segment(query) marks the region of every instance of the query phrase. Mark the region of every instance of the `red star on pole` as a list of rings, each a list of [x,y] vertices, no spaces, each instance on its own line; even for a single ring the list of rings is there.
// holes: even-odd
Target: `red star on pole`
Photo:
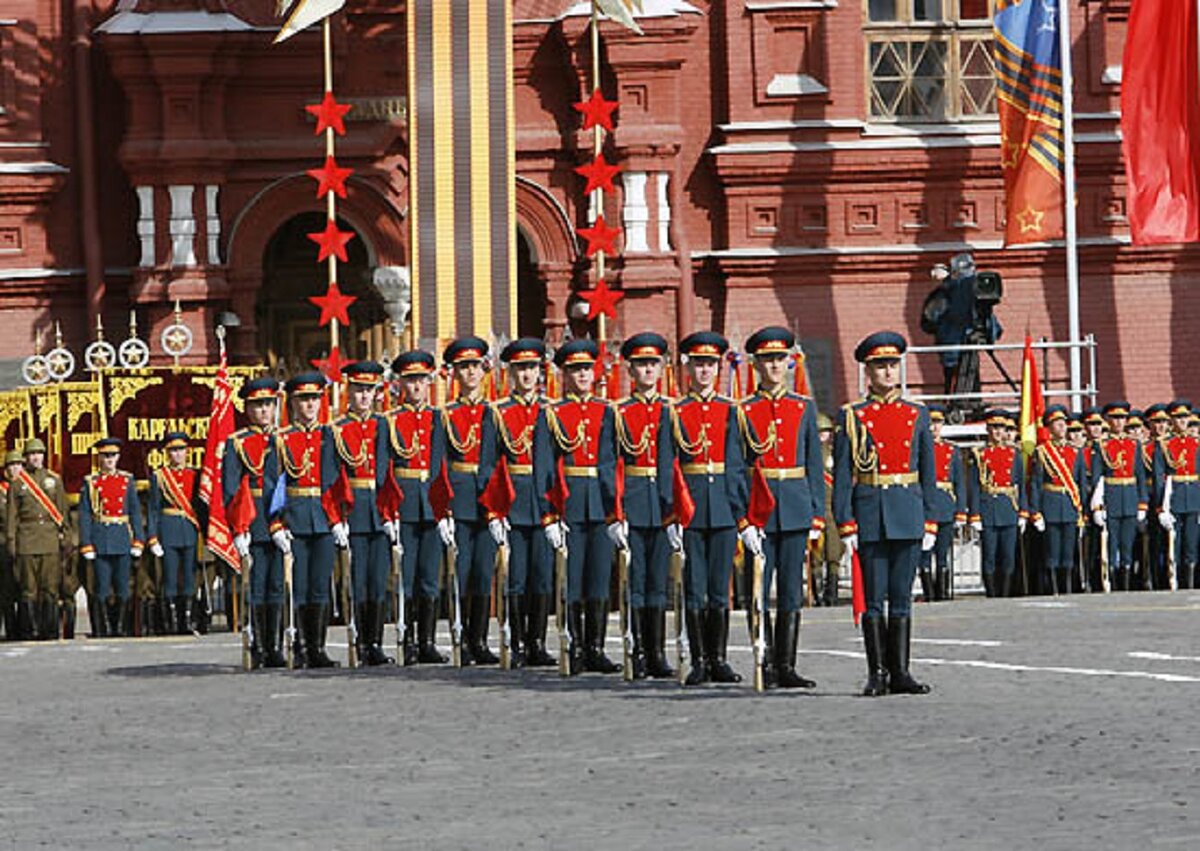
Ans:
[[[583,115],[583,131],[599,125],[609,132],[613,131],[612,114],[618,107],[618,101],[608,101],[604,99],[598,87],[592,93],[588,100],[574,103],[573,107]]]
[[[334,97],[332,91],[326,91],[320,104],[306,105],[305,110],[316,117],[317,123],[314,135],[318,135],[327,129],[332,128],[337,135],[345,135],[344,117],[352,108],[352,104],[339,104]]]
[[[307,170],[307,174],[318,181],[317,198],[321,199],[332,190],[339,198],[347,198],[345,181],[354,171],[350,168],[339,168],[333,156],[327,156],[323,168]]]
[[[331,383],[338,383],[341,379],[341,371],[346,362],[341,359],[339,347],[332,348],[328,357],[320,359],[315,359],[311,361],[312,365],[318,369],[329,379]]]
[[[309,297],[309,301],[320,308],[321,312],[319,323],[321,327],[326,325],[334,318],[343,325],[349,325],[347,308],[356,301],[356,297],[342,294],[336,282],[330,282],[326,295]]]
[[[585,194],[589,194],[599,187],[609,192],[615,192],[612,180],[621,170],[621,165],[609,165],[602,154],[596,156],[592,162],[583,166],[576,167],[575,172],[586,178]]]
[[[336,255],[341,262],[348,262],[348,256],[345,246],[354,236],[354,232],[343,232],[338,229],[335,221],[327,220],[325,231],[307,234],[308,238],[317,244],[320,248],[317,262],[323,262],[331,255]]]
[[[581,293],[581,297],[588,305],[587,321],[592,321],[602,314],[616,320],[616,305],[624,296],[623,292],[610,289],[604,279],[600,279],[594,289]]]
[[[602,250],[605,254],[615,254],[615,241],[621,232],[621,228],[610,228],[606,225],[603,215],[598,215],[594,225],[589,228],[577,228],[577,233],[587,241],[586,256],[591,257]]]

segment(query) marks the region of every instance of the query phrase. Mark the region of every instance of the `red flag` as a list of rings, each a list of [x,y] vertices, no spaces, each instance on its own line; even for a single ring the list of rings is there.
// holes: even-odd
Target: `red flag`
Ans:
[[[683,528],[687,528],[693,520],[696,511],[696,507],[677,457],[673,465],[673,512],[677,521]]]
[[[760,466],[755,465],[752,473],[750,494],[746,517],[750,524],[761,528],[766,526],[776,507],[776,502]]]
[[[1128,188],[1127,213],[1135,245],[1200,241],[1200,99],[1197,83],[1197,4],[1178,0],[1139,0],[1130,8],[1122,66],[1121,93],[1121,122]]]
[[[504,518],[509,515],[516,496],[508,466],[506,455],[501,454],[498,462],[480,498],[480,503],[491,517]]]
[[[322,506],[330,523],[336,524],[345,520],[347,507],[354,505],[353,489],[350,484],[346,468],[342,467],[337,478],[332,486],[322,494],[321,500]]]
[[[794,372],[794,392],[805,396],[809,395],[809,385],[806,364],[806,358],[802,353],[798,353],[793,356]]]
[[[444,460],[437,476],[430,484],[429,493],[429,499],[432,511],[436,519],[440,520],[450,516],[454,492],[449,479],[446,464]]]
[[[1027,465],[1037,445],[1046,442],[1048,435],[1042,420],[1045,410],[1045,405],[1030,336],[1027,331],[1025,338],[1022,371],[1019,442]]]
[[[857,548],[851,551],[852,571],[852,614],[855,626],[859,625],[861,617],[866,609],[865,593],[861,565]]]
[[[404,499],[404,495],[397,482],[393,472],[389,469],[385,476],[385,480],[382,487],[376,493],[376,505],[382,519],[396,521],[399,517],[400,509]]]
[[[545,495],[552,508],[562,519],[566,514],[566,509],[570,491],[566,480],[564,468],[564,459],[560,457],[557,463],[553,482],[550,489]]]
[[[257,512],[250,486],[248,476],[243,476],[240,486],[226,508],[226,516],[234,534],[238,535],[247,533],[256,516]]]
[[[627,519],[624,509],[625,483],[625,458],[622,456],[617,458],[615,477],[615,495],[614,518],[618,521],[624,521]]]
[[[223,353],[215,380],[205,452],[198,487],[199,498],[210,508],[206,540],[208,549],[235,570],[240,570],[240,561],[233,546],[232,533],[226,518],[221,489],[222,457],[226,440],[235,429],[231,386],[229,382],[226,357]]]

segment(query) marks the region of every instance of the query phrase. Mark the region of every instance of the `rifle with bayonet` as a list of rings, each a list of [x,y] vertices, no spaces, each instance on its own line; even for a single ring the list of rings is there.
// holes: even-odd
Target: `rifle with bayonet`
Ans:
[[[631,585],[629,576],[630,564],[630,553],[628,547],[617,548],[615,555],[618,572],[619,604],[619,617],[622,640],[622,675],[625,682],[634,681],[634,645],[631,619],[632,619]]]
[[[287,601],[285,617],[284,639],[286,644],[285,649],[288,670],[294,670],[296,663],[296,643],[297,631],[295,625],[295,601],[293,581],[294,567],[294,555],[290,550],[282,555],[285,590]]]
[[[756,692],[766,691],[767,640],[766,633],[767,607],[767,595],[764,586],[765,558],[761,553],[752,555],[751,624],[751,640],[753,645],[755,660],[754,687]]]
[[[558,668],[560,676],[570,676],[570,649],[572,638],[569,627],[568,602],[568,552],[565,545],[555,549],[554,562],[556,597],[556,625],[559,638],[559,651]]]
[[[445,580],[443,587],[447,588],[447,598],[450,609],[448,615],[452,644],[452,667],[462,667],[462,635],[463,629],[461,615],[461,604],[457,573],[457,556],[458,552],[456,544],[452,543],[444,547],[443,554],[443,573]]]
[[[511,670],[511,628],[509,620],[510,615],[507,595],[509,580],[510,546],[506,543],[498,546],[495,557],[496,605],[496,612],[500,635],[500,668],[504,670]]]
[[[241,625],[242,649],[242,656],[243,670],[252,671],[256,666],[253,650],[255,639],[253,632],[253,620],[252,601],[250,593],[250,582],[253,563],[253,556],[248,552],[240,558],[241,570],[239,595],[244,603],[243,609],[245,616]]]
[[[354,597],[351,550],[348,546],[344,548],[338,547],[335,551],[335,557],[343,577],[342,588],[342,607],[347,631],[348,653],[348,667],[357,668],[359,663],[358,640],[358,630],[356,620],[356,609]]]
[[[395,608],[396,618],[396,659],[403,665],[410,663],[405,654],[404,635],[407,623],[405,604],[406,596],[403,582],[402,561],[402,548],[397,537],[397,541],[392,543],[390,549],[391,553],[392,571],[396,596]]]
[[[669,561],[669,573],[668,578],[674,610],[674,643],[676,658],[678,679],[680,686],[684,685],[686,680],[684,643],[685,601],[683,575],[686,556],[683,550],[672,550]]]
[[[1178,590],[1176,549],[1176,531],[1173,524],[1167,531],[1167,580],[1168,588],[1172,591]]]

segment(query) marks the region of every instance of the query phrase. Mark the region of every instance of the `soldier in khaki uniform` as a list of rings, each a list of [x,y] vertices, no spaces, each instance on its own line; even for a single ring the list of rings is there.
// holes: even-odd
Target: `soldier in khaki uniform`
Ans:
[[[17,627],[16,607],[19,596],[19,588],[14,571],[13,559],[10,557],[7,546],[0,547],[0,623],[3,627],[7,641],[19,638]],[[19,451],[11,450],[5,455],[3,476],[0,476],[0,513],[7,510],[7,498],[11,483],[15,480],[18,470],[23,466],[22,457]],[[0,524],[0,545],[6,541],[6,528]]]
[[[832,501],[833,497],[833,457],[832,453],[834,430],[834,424],[826,414],[819,414],[817,418],[826,485],[825,492],[825,524],[820,546],[817,552],[824,564],[823,589],[820,595],[814,594],[817,605],[830,606],[837,606],[839,591],[840,566],[844,555],[844,548],[833,517]],[[823,577],[817,575],[814,584],[820,586]],[[817,565],[814,558],[814,570]]]
[[[33,634],[40,639],[56,638],[58,634],[58,599],[62,581],[61,551],[66,533],[66,496],[61,477],[44,467],[46,446],[37,438],[26,441],[24,448],[24,464],[10,488],[6,514],[6,541],[9,553],[14,559],[21,587],[18,613],[22,634]]]

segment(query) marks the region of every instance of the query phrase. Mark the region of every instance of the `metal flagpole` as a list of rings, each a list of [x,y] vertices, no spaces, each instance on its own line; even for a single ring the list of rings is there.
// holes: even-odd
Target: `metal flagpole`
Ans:
[[[1071,410],[1076,413],[1082,410],[1082,389],[1081,338],[1079,307],[1079,283],[1076,205],[1075,155],[1073,119],[1073,79],[1071,55],[1070,10],[1066,0],[1059,0],[1058,7],[1059,24],[1058,28],[1062,81],[1062,120],[1064,155],[1064,221],[1068,298],[1069,356],[1071,401]]]
[[[333,68],[331,44],[331,15],[322,18],[324,93],[333,92]],[[340,356],[339,321],[334,316],[330,322],[330,357]],[[336,418],[339,408],[340,382],[333,382],[331,390],[330,421]],[[327,220],[336,224],[336,192],[327,190]],[[335,130],[331,127],[326,127],[325,132],[326,157],[333,157],[335,152]],[[328,258],[328,281],[331,285],[337,283],[337,254],[332,252]]]

